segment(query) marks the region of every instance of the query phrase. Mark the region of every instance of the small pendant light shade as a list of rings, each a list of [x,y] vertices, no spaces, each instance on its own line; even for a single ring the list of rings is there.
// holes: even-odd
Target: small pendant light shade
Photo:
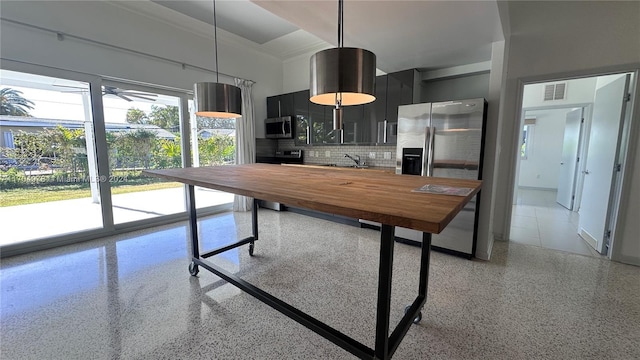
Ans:
[[[205,117],[224,118],[237,118],[242,116],[242,100],[240,88],[229,84],[209,82],[200,82],[195,84],[195,93],[196,115]]]
[[[356,105],[369,103],[375,100],[376,57],[374,53],[364,49],[356,48],[339,47],[324,50],[314,54],[310,60],[310,101],[323,105],[335,105],[339,98],[341,106]]]

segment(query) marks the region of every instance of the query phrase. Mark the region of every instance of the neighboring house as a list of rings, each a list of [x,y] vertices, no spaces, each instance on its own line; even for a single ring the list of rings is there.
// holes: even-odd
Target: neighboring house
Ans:
[[[4,115],[0,115],[0,131],[3,135],[0,138],[0,147],[14,148],[14,134],[19,131],[30,132],[38,132],[47,129],[53,129],[59,126],[70,129],[83,129],[85,122],[76,120],[69,120],[47,119],[31,117],[21,117]],[[177,137],[170,132],[155,125],[141,124],[115,123],[105,123],[106,132],[122,133],[140,130],[146,130],[155,133],[158,138],[173,140]]]
[[[208,139],[214,136],[219,135],[227,136],[235,138],[235,133],[236,133],[235,129],[203,129],[199,131],[198,130],[198,135],[203,139]]]

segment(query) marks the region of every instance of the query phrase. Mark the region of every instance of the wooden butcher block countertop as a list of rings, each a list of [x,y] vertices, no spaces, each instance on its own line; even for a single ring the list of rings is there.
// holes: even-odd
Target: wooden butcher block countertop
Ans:
[[[187,184],[209,188],[269,201],[361,219],[433,233],[440,233],[445,227],[474,195],[480,190],[481,181],[460,179],[426,177],[410,175],[398,175],[380,171],[367,171],[361,170],[347,171],[325,167],[284,166],[273,164],[248,164],[211,167],[185,168],[158,170],[144,170],[145,174]],[[427,184],[434,184],[474,189],[468,196],[458,196],[411,192]]]

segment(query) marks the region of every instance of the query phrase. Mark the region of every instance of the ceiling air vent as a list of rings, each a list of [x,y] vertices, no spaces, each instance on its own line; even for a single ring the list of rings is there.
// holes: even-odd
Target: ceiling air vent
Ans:
[[[566,91],[566,83],[557,83],[555,84],[551,84],[545,85],[544,90],[544,101],[557,100],[565,99]]]

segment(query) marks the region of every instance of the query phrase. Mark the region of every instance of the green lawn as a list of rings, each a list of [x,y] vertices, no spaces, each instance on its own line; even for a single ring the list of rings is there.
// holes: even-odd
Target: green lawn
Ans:
[[[0,207],[5,207],[19,205],[65,200],[91,197],[91,192],[88,186],[84,185],[75,185],[71,185],[32,187],[26,188],[6,189],[0,190]],[[138,185],[112,185],[112,195],[161,189],[180,187],[182,184],[174,182],[158,182]]]

